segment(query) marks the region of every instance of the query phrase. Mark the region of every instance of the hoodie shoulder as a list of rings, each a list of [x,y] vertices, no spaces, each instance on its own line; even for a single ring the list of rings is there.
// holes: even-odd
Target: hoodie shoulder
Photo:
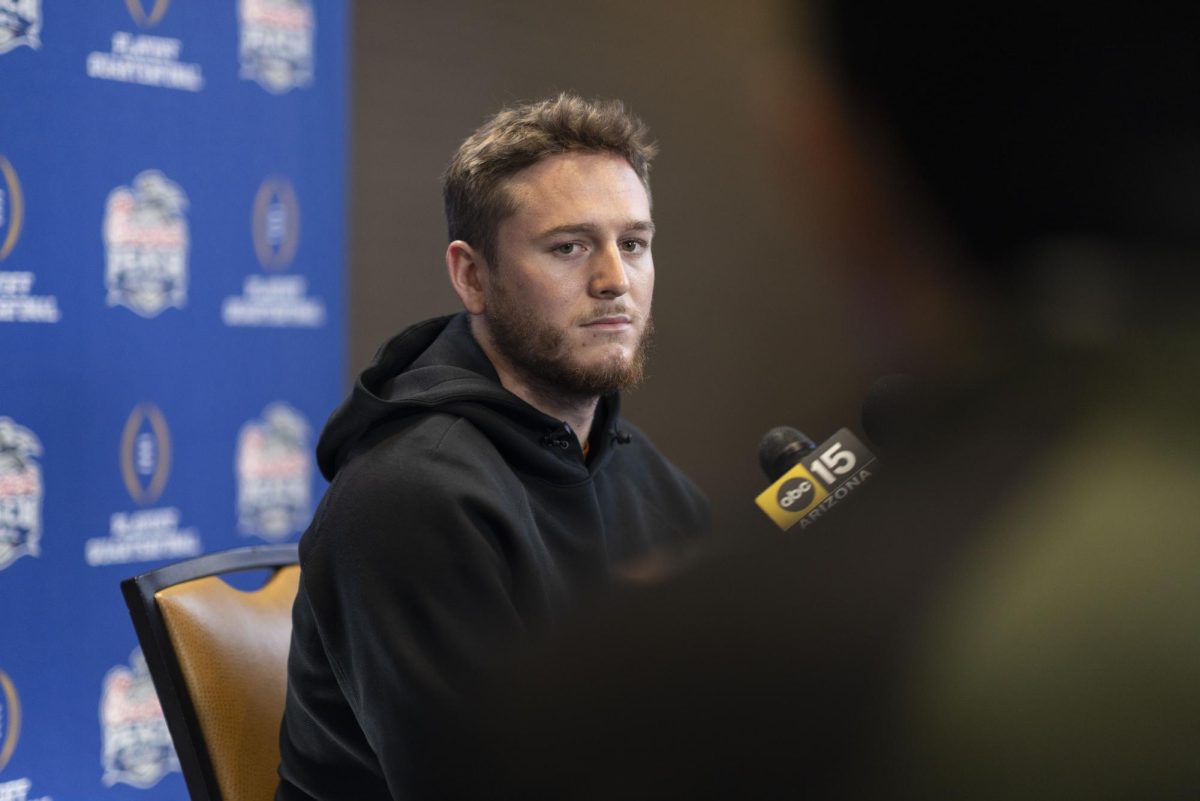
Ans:
[[[467,419],[451,414],[433,411],[380,425],[360,441],[336,475],[306,536],[311,546],[327,536],[338,538],[340,547],[349,540],[341,532],[352,531],[360,546],[381,536],[391,540],[407,538],[406,532],[457,530],[450,522],[473,503],[487,502],[498,506],[494,499],[502,499],[518,491],[510,472],[502,469],[503,461],[492,444]]]
[[[331,481],[352,453],[360,451],[359,442],[376,428],[415,413],[423,413],[455,399],[497,400],[507,394],[501,387],[493,369],[471,334],[465,312],[418,323],[399,333],[381,347],[371,365],[360,374],[350,394],[329,418],[319,440],[317,450],[318,463],[325,478]]]

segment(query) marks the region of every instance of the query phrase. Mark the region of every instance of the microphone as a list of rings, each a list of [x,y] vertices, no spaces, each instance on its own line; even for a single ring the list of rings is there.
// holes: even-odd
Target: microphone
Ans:
[[[799,462],[806,455],[816,449],[816,443],[806,435],[794,428],[787,426],[777,426],[766,433],[760,442],[758,451],[760,466],[771,481],[775,481]]]
[[[807,528],[860,486],[874,473],[875,457],[848,428],[842,428],[819,446],[815,446],[812,440],[794,428],[781,426],[773,429],[765,435],[759,446],[759,462],[773,483],[757,497],[755,503],[785,532],[798,523],[802,529]]]

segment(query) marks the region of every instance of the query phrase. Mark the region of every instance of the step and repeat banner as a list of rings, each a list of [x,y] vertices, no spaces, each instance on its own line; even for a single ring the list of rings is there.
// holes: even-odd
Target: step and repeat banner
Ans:
[[[179,767],[118,588],[122,579],[174,560],[236,546],[296,540],[324,484],[313,466],[314,436],[342,393],[344,225],[347,106],[347,3],[334,0],[0,0],[0,801],[187,798]]]

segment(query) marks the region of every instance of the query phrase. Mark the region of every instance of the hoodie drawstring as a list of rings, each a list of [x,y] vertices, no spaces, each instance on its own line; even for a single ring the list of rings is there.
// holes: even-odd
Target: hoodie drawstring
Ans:
[[[632,440],[632,435],[627,432],[620,431],[614,427],[610,431],[610,436],[613,443],[622,445],[629,444]]]
[[[543,436],[541,441],[543,446],[550,447],[557,447],[564,450],[569,448],[574,434],[569,424],[564,422],[562,425],[553,429],[547,434]]]

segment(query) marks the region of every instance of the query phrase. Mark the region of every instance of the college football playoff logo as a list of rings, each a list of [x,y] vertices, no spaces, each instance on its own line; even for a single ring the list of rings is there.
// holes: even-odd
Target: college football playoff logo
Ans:
[[[0,262],[6,260],[15,247],[20,236],[24,218],[24,200],[20,181],[10,162],[4,157],[0,155]]]
[[[297,250],[300,232],[300,206],[291,182],[280,176],[273,176],[263,181],[255,197],[252,216],[252,230],[255,252],[259,262],[265,269],[284,269],[293,261]]]
[[[21,711],[20,702],[14,686],[10,678],[4,671],[0,670],[0,772],[7,765],[15,749],[21,728]]]
[[[167,10],[170,0],[153,0],[148,11],[145,6],[148,5],[139,0],[126,0],[126,5],[135,22],[141,27],[146,28],[152,27],[161,21]]]
[[[139,505],[153,504],[161,495],[169,476],[171,457],[171,440],[165,417],[155,404],[147,403],[135,407],[126,422],[121,436],[120,457],[123,480],[131,498]]]

